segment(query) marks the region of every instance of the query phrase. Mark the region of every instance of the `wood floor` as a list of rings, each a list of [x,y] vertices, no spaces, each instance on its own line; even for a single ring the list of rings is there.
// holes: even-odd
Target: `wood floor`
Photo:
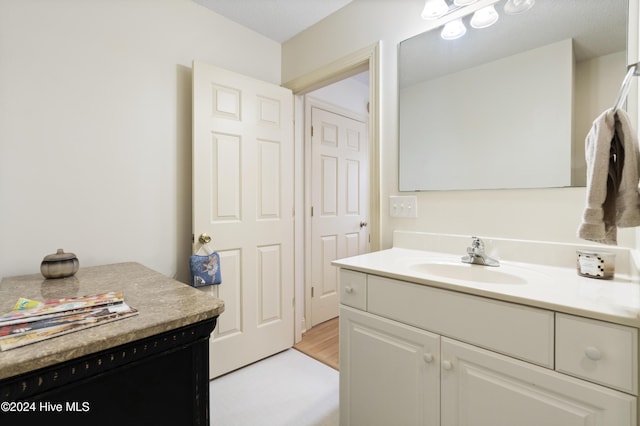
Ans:
[[[339,340],[338,336],[339,326],[339,318],[337,317],[317,325],[304,333],[300,342],[294,346],[294,348],[319,361],[339,371]]]

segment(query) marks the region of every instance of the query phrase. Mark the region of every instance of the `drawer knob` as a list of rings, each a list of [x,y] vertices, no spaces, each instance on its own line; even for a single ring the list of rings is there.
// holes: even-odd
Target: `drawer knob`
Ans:
[[[447,371],[452,370],[453,366],[453,365],[450,361],[446,360],[442,362],[442,368]]]
[[[345,288],[345,292],[349,294],[353,293],[353,288],[349,286],[346,286]]]
[[[427,363],[431,363],[433,360],[434,359],[433,354],[429,353],[425,353],[423,356],[425,362]]]
[[[590,346],[585,349],[585,354],[590,360],[597,361],[601,359],[602,358],[602,354],[601,353],[596,347]]]

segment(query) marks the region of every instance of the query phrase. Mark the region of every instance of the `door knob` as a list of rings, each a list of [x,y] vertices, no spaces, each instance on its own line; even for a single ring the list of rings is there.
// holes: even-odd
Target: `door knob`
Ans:
[[[211,238],[208,234],[204,233],[203,233],[199,236],[198,241],[202,244],[207,244],[211,242]]]
[[[361,221],[359,225],[361,229],[367,226],[368,224],[367,222],[363,221]]]

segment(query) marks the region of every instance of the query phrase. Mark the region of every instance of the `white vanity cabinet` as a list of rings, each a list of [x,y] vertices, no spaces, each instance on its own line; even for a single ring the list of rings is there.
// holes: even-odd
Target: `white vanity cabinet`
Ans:
[[[353,302],[353,282],[359,283],[357,303],[342,303],[340,313],[340,425],[377,425],[556,426],[636,426],[637,419],[637,329],[471,295],[345,269],[341,270],[341,301]],[[605,363],[601,366],[587,356],[600,357]]]

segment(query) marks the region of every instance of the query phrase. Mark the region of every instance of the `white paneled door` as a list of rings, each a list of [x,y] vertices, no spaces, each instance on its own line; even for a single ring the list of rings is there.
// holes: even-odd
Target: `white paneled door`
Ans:
[[[293,316],[294,281],[293,276],[293,178],[294,163],[293,150],[293,97],[290,90],[205,64],[193,62],[193,231],[195,238],[194,251],[199,249],[198,237],[204,232],[212,237],[211,248],[219,252],[221,257],[222,285],[202,288],[225,301],[225,312],[221,315],[211,340],[210,371],[211,379],[292,346],[294,337]]]
[[[312,326],[338,316],[338,268],[331,265],[331,261],[368,252],[370,247],[368,226],[369,206],[369,156],[367,126],[365,122],[312,106],[311,113],[312,128],[311,149],[311,190],[312,206],[311,229],[311,280],[312,284],[311,321]]]

